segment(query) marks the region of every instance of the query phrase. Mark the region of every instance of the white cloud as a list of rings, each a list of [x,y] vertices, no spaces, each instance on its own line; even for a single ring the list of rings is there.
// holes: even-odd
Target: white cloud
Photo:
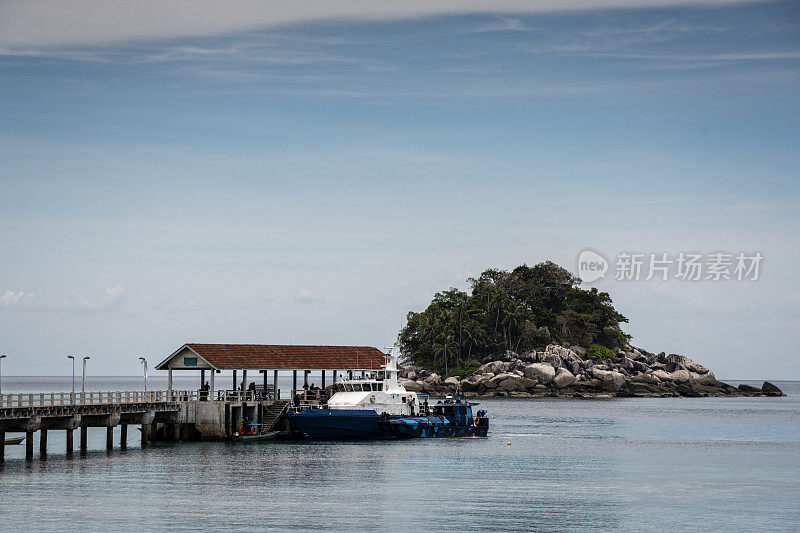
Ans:
[[[322,298],[312,291],[308,289],[301,289],[295,298],[295,302],[306,304],[322,302]]]
[[[5,307],[10,307],[30,311],[64,311],[87,312],[101,312],[113,310],[118,307],[126,290],[124,285],[119,285],[105,289],[104,294],[98,298],[87,298],[76,296],[62,300],[52,300],[45,302],[35,301],[34,294],[21,291],[15,291],[7,290],[0,298],[0,303]]]
[[[528,31],[528,29],[519,18],[503,16],[497,16],[495,21],[493,21],[481,27],[476,31],[480,32],[509,31]]]
[[[226,2],[199,4],[193,0],[175,0],[167,3],[157,0],[140,0],[136,2],[105,0],[77,0],[57,2],[46,0],[6,0],[0,7],[0,42],[13,46],[67,45],[90,44],[222,34],[303,22],[332,19],[370,20],[399,19],[463,13],[495,13],[500,14],[590,10],[614,8],[648,8],[666,6],[745,4],[753,0],[566,0],[556,2],[549,0],[462,0],[458,3],[447,0],[408,0],[404,2],[345,0],[297,0],[290,2],[271,0],[230,0]]]
[[[13,307],[30,300],[36,295],[22,291],[18,291],[6,290],[4,294],[0,296],[0,303],[5,307]]]

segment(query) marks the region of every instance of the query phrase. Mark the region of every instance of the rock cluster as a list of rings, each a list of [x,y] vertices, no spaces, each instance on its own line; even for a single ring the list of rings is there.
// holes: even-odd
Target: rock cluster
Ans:
[[[539,396],[635,396],[639,397],[766,396],[783,396],[779,388],[766,381],[760,389],[742,384],[737,388],[717,380],[709,369],[687,357],[675,354],[655,354],[630,346],[629,351],[617,350],[615,359],[599,362],[592,361],[583,348],[576,346],[568,347],[552,344],[543,350],[519,354],[510,351],[496,360],[486,361],[471,377],[452,376],[445,379],[438,375],[417,367],[406,367],[401,374],[401,382],[407,390],[432,394],[452,393],[459,387],[466,396],[528,397]]]

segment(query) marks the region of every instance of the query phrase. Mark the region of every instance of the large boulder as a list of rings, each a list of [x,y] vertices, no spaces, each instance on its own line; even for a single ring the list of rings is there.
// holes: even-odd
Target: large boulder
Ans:
[[[660,381],[672,381],[672,379],[671,374],[662,369],[658,369],[649,373],[651,375],[656,378]]]
[[[570,371],[564,368],[559,368],[553,380],[553,383],[555,387],[560,389],[568,386],[575,382],[576,378]]]
[[[700,364],[687,357],[681,355],[675,354],[669,354],[666,358],[666,363],[673,363],[678,364],[690,371],[700,374],[704,374],[708,372],[707,368]]]
[[[503,381],[510,378],[516,378],[517,376],[513,374],[509,373],[501,373],[489,379],[482,381],[479,386],[488,389],[496,389],[499,384]]]
[[[627,380],[623,374],[612,370],[604,370],[593,368],[591,371],[592,376],[603,383],[603,388],[607,390],[621,390],[625,385]]]
[[[436,373],[433,373],[424,379],[424,382],[432,385],[436,385],[440,384],[441,380],[440,376]]]
[[[414,392],[423,392],[423,388],[422,384],[416,381],[408,379],[402,379],[398,381],[407,391]]]
[[[506,379],[498,383],[497,390],[502,390],[510,392],[513,391],[524,391],[527,389],[533,389],[537,384],[536,380],[529,379],[524,377],[518,377],[514,376]]]
[[[691,377],[689,371],[685,369],[677,370],[671,373],[670,374],[671,381],[678,383],[685,383],[690,381]]]
[[[525,367],[524,372],[525,377],[536,380],[539,384],[548,384],[552,382],[556,374],[554,367],[546,363],[534,363]]]
[[[483,374],[485,373],[496,374],[501,371],[503,362],[498,360],[497,361],[493,361],[485,364],[478,368],[476,373]]]
[[[782,390],[770,382],[766,381],[762,384],[761,392],[768,396],[783,396]]]
[[[451,376],[444,380],[444,386],[450,388],[454,389],[458,388],[460,382],[458,378],[453,376]]]

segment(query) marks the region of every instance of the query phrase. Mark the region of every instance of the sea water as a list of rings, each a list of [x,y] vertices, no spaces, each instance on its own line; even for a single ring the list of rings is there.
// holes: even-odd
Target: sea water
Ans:
[[[64,431],[49,431],[47,461],[35,460],[26,464],[23,446],[6,446],[6,463],[0,467],[0,531],[236,530],[289,529],[412,531],[599,530],[646,531],[796,531],[800,529],[800,382],[774,382],[790,396],[777,398],[557,399],[478,399],[491,418],[489,438],[356,442],[174,443],[139,447],[139,432],[129,427],[129,449],[105,452],[105,429],[89,429],[89,452],[65,458]],[[2,392],[70,390],[71,379],[5,377]],[[141,378],[92,378],[86,390],[129,390],[141,387]],[[197,386],[176,380],[176,388]]]

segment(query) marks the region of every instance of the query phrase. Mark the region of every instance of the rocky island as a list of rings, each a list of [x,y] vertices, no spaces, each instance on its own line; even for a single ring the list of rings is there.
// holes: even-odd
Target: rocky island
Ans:
[[[490,269],[469,281],[472,287],[469,293],[454,288],[437,293],[425,311],[408,313],[406,326],[400,332],[398,341],[405,359],[402,384],[410,391],[440,394],[452,392],[459,388],[465,395],[513,397],[556,396],[592,397],[627,396],[631,397],[780,396],[783,391],[767,381],[759,388],[742,384],[737,387],[719,381],[708,368],[683,355],[649,352],[631,345],[631,336],[620,327],[629,320],[616,310],[608,293],[581,288],[581,280],[560,266],[548,261],[531,267],[522,265],[510,271]]]
[[[459,387],[466,397],[485,396],[526,398],[539,396],[602,397],[669,397],[748,396],[783,396],[782,390],[769,382],[764,382],[761,388],[741,384],[737,387],[719,381],[709,369],[687,357],[678,354],[652,353],[632,346],[628,351],[618,350],[615,358],[596,365],[587,355],[585,349],[579,346],[566,347],[551,343],[542,351],[533,351],[518,355],[509,351],[502,358],[484,363],[470,376],[451,376],[446,378],[419,367],[409,366],[403,370],[401,382],[407,390],[432,394],[451,394]]]

